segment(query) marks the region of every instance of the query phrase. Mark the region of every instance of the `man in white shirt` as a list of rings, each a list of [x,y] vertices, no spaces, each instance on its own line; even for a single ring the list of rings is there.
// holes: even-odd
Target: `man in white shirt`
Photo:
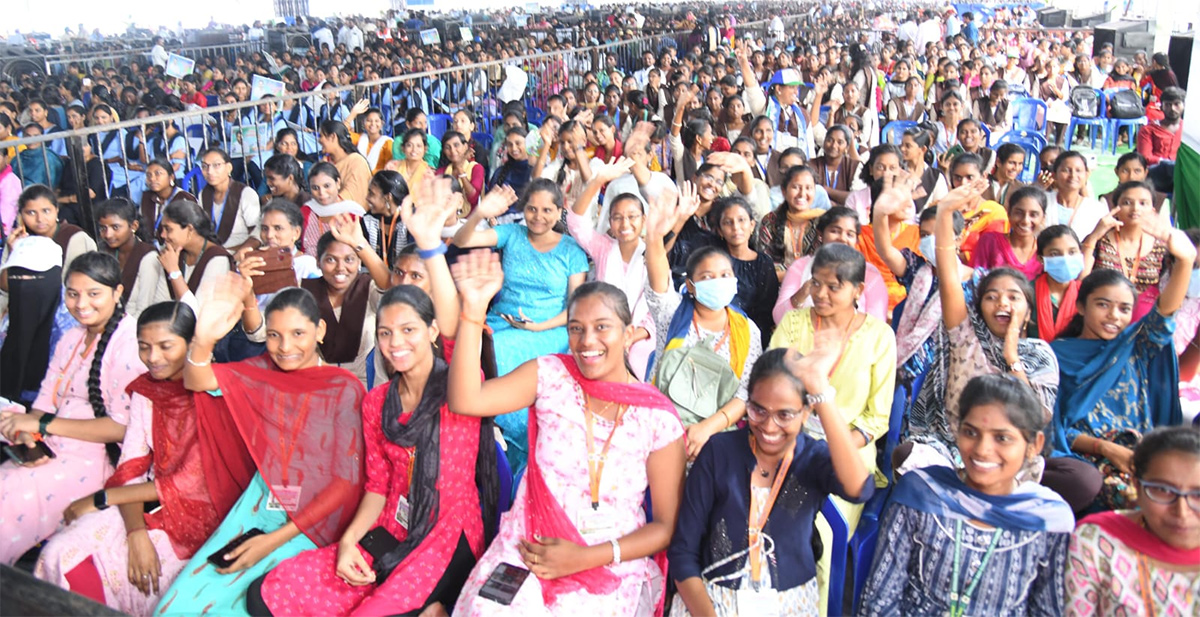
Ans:
[[[655,54],[648,50],[643,52],[642,57],[644,67],[634,72],[633,76],[639,88],[644,89],[648,82],[648,74],[651,69],[655,67]]]
[[[962,23],[958,17],[955,10],[952,6],[945,11],[945,24],[944,37],[953,37],[961,33]]]
[[[924,50],[929,42],[937,42],[941,40],[943,36],[942,31],[943,27],[935,12],[931,10],[927,10],[925,19],[919,26],[918,30],[917,49]]]
[[[261,21],[256,20],[248,30],[247,35],[248,40],[253,41],[258,41],[263,39],[265,35],[264,30],[262,27]]]
[[[915,44],[918,39],[918,26],[914,15],[910,13],[906,15],[904,20],[898,29],[897,36],[900,41],[907,41]]]
[[[152,62],[154,66],[165,67],[169,56],[163,45],[163,37],[155,37],[154,41],[154,45],[150,53]]]
[[[322,23],[313,33],[313,41],[317,48],[318,54],[323,48],[327,48],[332,52],[335,46],[332,31],[327,24]]]

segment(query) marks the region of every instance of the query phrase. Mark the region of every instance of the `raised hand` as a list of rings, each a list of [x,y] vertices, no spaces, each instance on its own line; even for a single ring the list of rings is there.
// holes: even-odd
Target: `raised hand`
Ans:
[[[242,317],[247,286],[253,287],[249,278],[230,272],[210,285],[203,285],[199,291],[199,309],[193,339],[213,344],[230,332]]]
[[[1122,228],[1124,224],[1123,222],[1116,218],[1116,214],[1120,211],[1120,207],[1118,206],[1113,208],[1101,219],[1097,225],[1097,229],[1102,229],[1104,234],[1114,229],[1118,230]]]
[[[746,173],[751,173],[749,162],[746,158],[736,153],[730,152],[715,152],[710,154],[706,157],[705,162],[720,166],[726,173],[730,175],[741,172]]]
[[[987,187],[987,181],[982,178],[978,178],[970,182],[965,182],[958,187],[948,192],[942,199],[936,203],[940,213],[944,207],[945,209],[963,211],[979,197]]]
[[[356,102],[352,108],[350,112],[350,116],[357,116],[362,114],[366,112],[370,107],[370,101],[364,98]]]
[[[677,213],[680,220],[695,215],[700,206],[700,199],[698,190],[695,184],[689,181],[680,185],[677,199],[679,209]]]
[[[420,249],[431,250],[442,242],[441,234],[446,222],[452,217],[456,217],[462,202],[462,193],[454,193],[451,188],[451,180],[447,178],[432,178],[427,175],[427,184],[419,208],[410,195],[400,205],[399,211],[402,221]]]
[[[498,254],[488,249],[475,249],[461,256],[450,268],[460,295],[464,314],[482,317],[486,312],[489,302],[499,291],[503,285],[504,277]]]
[[[598,181],[604,185],[624,175],[628,174],[634,165],[634,161],[626,157],[620,157],[609,163],[603,163],[597,167],[593,172],[593,179]]]
[[[889,217],[915,209],[913,187],[915,179],[906,173],[902,174],[889,174],[883,178],[883,190],[877,198],[874,205],[874,217],[880,217],[885,216]]]
[[[347,244],[353,248],[367,245],[367,241],[364,236],[361,226],[356,217],[347,213],[342,213],[334,216],[330,221],[331,232],[334,238],[338,241]]]
[[[502,185],[493,189],[484,195],[479,201],[476,210],[482,218],[488,219],[500,216],[506,212],[517,200],[517,196],[514,190],[508,185]]]

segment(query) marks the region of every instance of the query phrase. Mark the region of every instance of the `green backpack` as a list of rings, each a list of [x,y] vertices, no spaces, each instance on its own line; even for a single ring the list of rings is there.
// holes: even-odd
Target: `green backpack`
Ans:
[[[677,348],[665,352],[659,362],[654,383],[674,404],[684,425],[688,426],[712,416],[723,405],[735,396],[740,385],[740,380],[730,366],[728,361],[712,351],[715,336],[709,336],[699,344],[686,348]]]

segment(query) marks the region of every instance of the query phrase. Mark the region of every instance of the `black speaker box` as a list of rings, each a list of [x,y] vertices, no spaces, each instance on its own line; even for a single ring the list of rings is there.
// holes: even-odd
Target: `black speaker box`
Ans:
[[[1039,24],[1047,28],[1061,28],[1066,26],[1068,19],[1068,14],[1066,10],[1047,7],[1037,11]]]
[[[1195,35],[1195,31],[1172,35],[1168,50],[1168,56],[1171,69],[1175,72],[1180,85],[1186,91],[1188,87],[1189,75]]]

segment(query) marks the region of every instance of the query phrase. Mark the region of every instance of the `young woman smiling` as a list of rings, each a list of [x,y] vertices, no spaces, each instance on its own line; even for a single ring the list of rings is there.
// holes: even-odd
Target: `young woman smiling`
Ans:
[[[1146,182],[1132,181],[1120,185],[1110,195],[1110,202],[1115,206],[1083,243],[1084,252],[1095,255],[1094,268],[1118,270],[1133,282],[1137,297],[1132,320],[1136,321],[1151,310],[1159,292],[1159,282],[1162,276],[1167,252],[1165,243],[1162,239],[1165,228],[1170,227],[1159,215],[1153,204],[1154,191]]]
[[[53,533],[66,510],[75,500],[101,490],[117,462],[130,411],[130,399],[124,388],[146,369],[138,360],[134,320],[125,316],[121,306],[120,266],[115,258],[91,251],[75,260],[67,270],[63,302],[78,324],[63,333],[54,351],[42,385],[29,413],[11,409],[0,411],[0,433],[9,443],[33,446],[40,438],[56,455],[22,465],[12,460],[0,465],[0,487],[6,497],[0,505],[0,520],[10,539],[0,547],[0,563],[11,566],[23,553]],[[95,501],[104,506],[102,494]]]
[[[507,280],[488,313],[487,321],[494,334],[498,374],[506,375],[531,359],[565,350],[569,339],[567,329],[567,298],[584,282],[589,269],[586,254],[574,239],[557,231],[561,216],[563,198],[560,190],[551,181],[539,178],[532,181],[518,203],[511,189],[504,187],[487,193],[453,238],[457,247],[495,247],[501,250]],[[515,470],[524,465],[527,443],[525,414],[517,413],[499,417],[497,421],[509,445],[508,454]],[[492,229],[478,230],[480,221],[504,214],[515,201],[526,223],[501,224]]]
[[[1156,429],[1146,435],[1135,450],[1132,459],[1138,491],[1137,509],[1096,514],[1081,520],[1072,537],[1065,584],[1068,615],[1129,613],[1149,615],[1170,614],[1193,614],[1200,609],[1200,596],[1192,592],[1200,581],[1200,498],[1200,431],[1196,427],[1175,426]],[[1118,564],[1136,564],[1122,569]]]
[[[258,195],[253,189],[242,183],[232,179],[233,161],[226,152],[218,148],[210,148],[200,155],[200,166],[207,185],[201,192],[199,203],[212,223],[217,243],[233,250],[246,246],[257,247],[257,239],[252,236],[260,218],[260,203]]]
[[[1045,216],[1048,204],[1045,192],[1036,187],[1022,187],[1011,193],[1006,209],[1009,226],[1009,232],[985,231],[980,235],[973,251],[970,263],[972,267],[989,269],[1001,267],[1010,267],[1018,270],[1031,282],[1042,274],[1042,263],[1037,253],[1037,238],[1045,226]]]
[[[836,344],[820,347],[802,358],[795,350],[777,349],[764,353],[751,370],[747,428],[715,436],[697,458],[688,475],[678,527],[668,553],[678,593],[671,608],[671,615],[756,615],[742,599],[746,593],[766,592],[767,603],[756,605],[766,614],[820,614],[816,560],[813,552],[812,521],[829,493],[860,504],[871,497],[875,486],[854,444],[854,434],[846,425],[833,400],[838,394],[825,375],[837,363]],[[827,440],[815,439],[801,430],[809,422],[819,422],[828,428]]]
[[[344,123],[350,131],[350,136],[356,147],[358,152],[366,158],[369,167],[374,173],[383,170],[392,159],[393,139],[383,133],[383,118],[381,110],[370,107],[370,99],[362,99],[354,105]],[[354,120],[361,115],[363,116],[363,133],[354,133]]]
[[[232,255],[217,242],[211,220],[198,204],[188,201],[178,201],[170,204],[163,210],[160,230],[163,246],[159,254],[159,259],[165,272],[172,298],[187,301],[194,306],[195,296],[202,284],[212,285],[232,268]]]
[[[898,614],[1024,614],[1040,611],[1057,616],[1064,611],[1063,574],[1066,567],[1068,540],[1075,520],[1068,505],[1055,493],[1036,484],[1018,483],[1017,476],[1044,446],[1042,402],[1025,383],[998,375],[980,375],[967,382],[957,403],[963,414],[956,435],[956,446],[965,462],[961,472],[941,465],[915,469],[901,476],[892,492],[894,502],[880,520],[880,533],[891,541],[880,545],[860,601],[862,615],[871,617]]]
[[[129,423],[123,443],[121,461],[105,485],[102,510],[97,508],[91,495],[76,501],[65,512],[66,527],[51,537],[43,549],[35,568],[36,576],[123,612],[140,615],[150,614],[163,592],[175,580],[185,563],[215,529],[237,494],[213,495],[204,480],[204,463],[193,393],[186,391],[182,381],[186,352],[196,323],[193,311],[181,302],[162,302],[149,307],[138,320],[138,355],[148,371],[129,384],[131,400]],[[146,502],[160,502],[162,506],[146,514]]]
[[[365,391],[353,374],[322,362],[318,341],[327,333],[317,305],[310,293],[296,287],[283,290],[273,298],[266,311],[267,353],[236,363],[212,363],[213,348],[241,318],[244,297],[251,286],[249,280],[231,273],[214,289],[213,297],[202,306],[185,360],[183,386],[196,394],[197,421],[204,436],[204,479],[214,494],[221,495],[228,513],[183,569],[181,575],[163,594],[154,614],[193,614],[208,609],[224,615],[247,616],[246,594],[250,584],[279,562],[305,550],[337,542],[352,517],[363,487],[361,407]],[[228,567],[213,567],[206,559],[253,527],[264,533],[246,539],[221,557],[229,562]]]
[[[991,169],[989,186],[983,195],[984,199],[994,201],[1003,205],[1007,205],[1009,196],[1024,185],[1019,181],[1019,177],[1024,168],[1026,157],[1026,153],[1020,145],[1006,143],[1000,145],[995,152],[996,163]]]
[[[282,199],[299,206],[305,204],[313,198],[305,189],[305,167],[291,154],[277,154],[266,160],[264,167],[264,179],[271,199]]]
[[[320,145],[326,159],[336,167],[341,179],[340,190],[341,198],[360,205],[366,202],[367,189],[372,173],[372,169],[364,156],[360,154],[350,136],[345,124],[335,120],[327,120],[321,124],[318,139]]]
[[[304,218],[304,233],[301,240],[301,247],[305,253],[318,258],[317,245],[321,237],[331,230],[332,221],[336,216],[344,214],[356,217],[362,217],[367,213],[361,202],[343,199],[342,177],[337,167],[330,163],[323,162],[315,164],[309,173],[309,183],[312,199],[306,203],[300,204]]]
[[[811,161],[817,184],[825,187],[829,194],[830,200],[837,205],[844,205],[849,194],[855,173],[858,168],[857,152],[851,130],[844,125],[836,125],[829,128],[824,139],[823,154]]]
[[[169,299],[169,295],[166,276],[153,245],[139,240],[140,222],[136,208],[127,199],[118,198],[98,203],[94,209],[97,232],[106,247],[100,251],[116,256],[121,267],[121,279],[123,288],[122,301],[126,308],[126,313],[135,319],[149,306]]]
[[[454,177],[458,182],[464,197],[469,208],[474,208],[478,203],[482,193],[486,177],[484,167],[472,159],[470,135],[465,135],[456,131],[448,131],[442,138],[444,158],[447,164],[437,170],[438,175]],[[458,215],[463,219],[470,212],[463,212]]]
[[[1069,150],[1057,155],[1053,163],[1050,176],[1050,193],[1052,206],[1047,212],[1047,225],[1062,224],[1069,225],[1079,238],[1085,238],[1090,235],[1105,214],[1106,210],[1100,201],[1085,194],[1089,179],[1089,173],[1087,161],[1081,153]],[[1042,169],[1048,169],[1044,164]]]
[[[718,200],[711,217],[717,222],[718,235],[723,239],[726,250],[732,259],[735,277],[738,281],[738,293],[733,300],[737,305],[745,308],[747,314],[758,327],[765,345],[775,325],[771,313],[778,296],[779,282],[771,259],[764,252],[756,252],[752,246],[755,235],[755,219],[749,204],[743,197],[729,197]]]
[[[919,214],[925,207],[927,203],[936,203],[949,189],[945,175],[933,166],[933,138],[929,132],[919,127],[915,127],[904,132],[899,148],[903,166],[918,181],[912,192],[915,209],[914,215]]]
[[[877,180],[882,180],[887,176],[896,174],[901,171],[901,154],[898,148],[890,144],[882,144],[871,148],[867,161],[860,167],[858,180],[862,184],[862,188],[851,191],[845,201],[845,206],[857,212],[861,223],[865,225],[870,223],[873,198],[871,185]]]
[[[402,150],[405,155],[403,159],[393,161],[388,168],[398,171],[407,183],[411,186],[419,185],[423,177],[433,171],[425,160],[426,142],[424,131],[414,128],[407,131],[401,138]]]
[[[170,162],[166,159],[156,158],[147,163],[145,174],[146,189],[142,194],[140,209],[139,237],[150,242],[156,241],[158,237],[157,233],[162,211],[169,203],[178,200],[198,201],[196,197],[177,184],[175,175]]]
[[[652,386],[642,383],[626,369],[625,352],[635,330],[623,291],[600,281],[585,284],[573,293],[568,305],[569,354],[548,355],[523,363],[509,374],[480,383],[480,336],[490,301],[505,283],[499,257],[487,251],[471,251],[452,267],[463,307],[448,387],[450,409],[459,414],[489,418],[529,408],[529,462],[511,511],[503,518],[498,536],[476,565],[452,613],[457,615],[558,613],[567,610],[596,614],[651,615],[662,601],[661,570],[650,557],[668,547],[678,513],[685,465],[683,430],[670,402]],[[478,595],[486,580],[501,563],[520,564],[531,571],[506,610]],[[653,522],[648,522],[644,507],[648,489],[652,506]]]
[[[1055,411],[1055,453],[1083,458],[1099,467],[1106,480],[1099,500],[1110,507],[1122,507],[1130,502],[1131,447],[1151,428],[1181,423],[1176,360],[1172,346],[1173,317],[1186,296],[1197,251],[1183,231],[1160,227],[1156,239],[1165,242],[1173,259],[1170,279],[1161,292],[1153,310],[1136,322],[1132,321],[1136,298],[1133,285],[1120,271],[1105,269],[1094,271],[1080,285],[1077,304],[1080,310],[1067,331],[1052,343],[1060,365],[1060,388]]]
[[[772,259],[778,279],[782,279],[785,272],[800,257],[811,254],[815,248],[817,235],[813,220],[824,212],[813,207],[816,195],[816,175],[812,168],[802,165],[788,168],[782,178],[783,204],[764,216],[757,230],[757,246]]]
[[[788,269],[780,285],[779,296],[772,313],[776,324],[782,321],[786,313],[794,309],[812,306],[811,285],[806,283],[812,278],[813,256],[805,256],[796,260]],[[860,247],[864,237],[855,212],[846,207],[832,207],[815,222],[820,246],[836,243]],[[857,310],[871,315],[882,321],[887,321],[888,311],[888,297],[886,284],[878,268],[868,260],[861,300],[857,305]]]

